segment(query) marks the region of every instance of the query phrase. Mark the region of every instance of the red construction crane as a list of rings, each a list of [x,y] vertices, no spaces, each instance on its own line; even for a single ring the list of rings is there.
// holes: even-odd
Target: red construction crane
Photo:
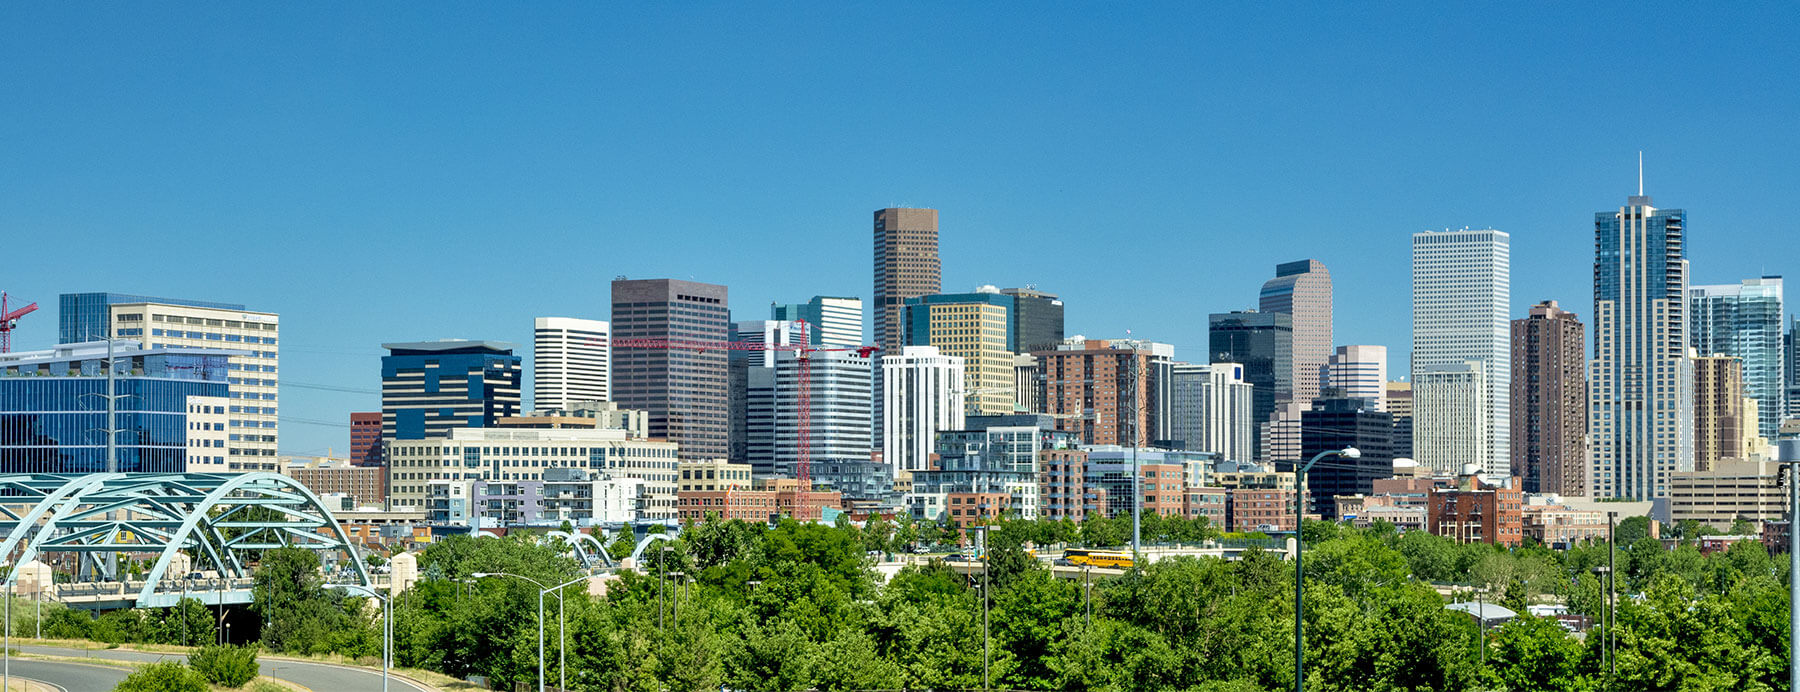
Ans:
[[[11,332],[15,327],[18,319],[38,309],[38,305],[35,302],[17,310],[10,310],[7,304],[7,294],[0,291],[0,353],[9,353],[11,349]]]
[[[796,353],[798,361],[798,457],[795,472],[804,492],[810,490],[810,437],[811,429],[810,384],[810,354],[822,352],[856,352],[860,357],[867,358],[880,349],[875,346],[843,347],[817,347],[810,345],[809,324],[804,320],[797,320],[799,344],[774,344],[738,341],[709,341],[674,339],[615,339],[612,345],[616,348],[637,348],[670,350],[683,349],[700,352],[711,351],[787,351]]]

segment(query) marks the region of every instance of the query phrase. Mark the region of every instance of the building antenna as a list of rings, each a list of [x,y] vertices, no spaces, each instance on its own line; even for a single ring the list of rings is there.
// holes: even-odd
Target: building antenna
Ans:
[[[1643,173],[1643,158],[1641,149],[1638,153],[1638,196],[1644,196]]]

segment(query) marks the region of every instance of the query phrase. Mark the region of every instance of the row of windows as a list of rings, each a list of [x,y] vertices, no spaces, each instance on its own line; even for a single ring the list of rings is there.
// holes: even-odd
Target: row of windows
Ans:
[[[152,329],[151,336],[165,336],[171,338],[180,338],[237,343],[244,343],[276,345],[278,340],[274,337],[267,337],[245,336],[233,334],[223,334],[216,332],[204,332]],[[118,329],[117,336],[142,336],[143,329]]]

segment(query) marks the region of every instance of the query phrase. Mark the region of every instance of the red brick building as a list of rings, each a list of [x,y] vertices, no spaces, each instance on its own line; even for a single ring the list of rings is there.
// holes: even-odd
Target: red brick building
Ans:
[[[1011,508],[1011,496],[1006,493],[965,493],[954,492],[946,494],[946,503],[951,520],[960,528],[966,528],[986,520],[993,520],[1005,515]]]
[[[1039,517],[1053,520],[1070,519],[1080,523],[1085,517],[1084,501],[1086,488],[1084,477],[1087,452],[1079,450],[1040,450],[1039,455]]]
[[[804,522],[820,519],[823,508],[842,509],[842,497],[840,492],[814,490],[802,493],[798,481],[794,479],[775,478],[757,481],[752,488],[734,488],[711,491],[678,491],[678,516],[684,520],[701,520],[708,514],[715,514],[724,519],[738,519],[754,522],[768,521],[772,515],[787,516]]]
[[[381,441],[382,419],[380,412],[353,412],[349,415],[351,419],[350,440],[350,461],[353,466],[381,466],[385,464]]]
[[[1293,531],[1296,527],[1294,508],[1294,490],[1290,488],[1238,488],[1230,490],[1227,495],[1229,524],[1229,530],[1234,532],[1277,531]]]
[[[1461,476],[1455,489],[1431,490],[1426,528],[1434,534],[1451,538],[1460,543],[1480,542],[1515,547],[1521,544],[1524,536],[1522,491],[1518,487],[1521,481],[1516,477],[1509,478],[1505,485],[1497,486],[1485,483],[1477,476]]]

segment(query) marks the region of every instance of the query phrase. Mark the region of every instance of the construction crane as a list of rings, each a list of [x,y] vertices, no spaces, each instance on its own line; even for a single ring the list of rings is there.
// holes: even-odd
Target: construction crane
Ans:
[[[810,463],[811,409],[810,372],[811,354],[825,352],[855,352],[859,357],[868,358],[880,348],[875,346],[841,347],[817,347],[810,344],[809,324],[804,320],[796,320],[798,343],[785,344],[739,341],[712,341],[677,339],[614,339],[613,348],[634,348],[668,350],[692,350],[696,352],[721,351],[794,352],[798,361],[798,422],[797,439],[798,455],[795,474],[800,483],[802,494],[811,489]]]
[[[37,310],[39,306],[35,302],[15,310],[11,310],[8,306],[6,293],[0,291],[0,353],[11,353],[11,334],[16,325],[18,319]]]

